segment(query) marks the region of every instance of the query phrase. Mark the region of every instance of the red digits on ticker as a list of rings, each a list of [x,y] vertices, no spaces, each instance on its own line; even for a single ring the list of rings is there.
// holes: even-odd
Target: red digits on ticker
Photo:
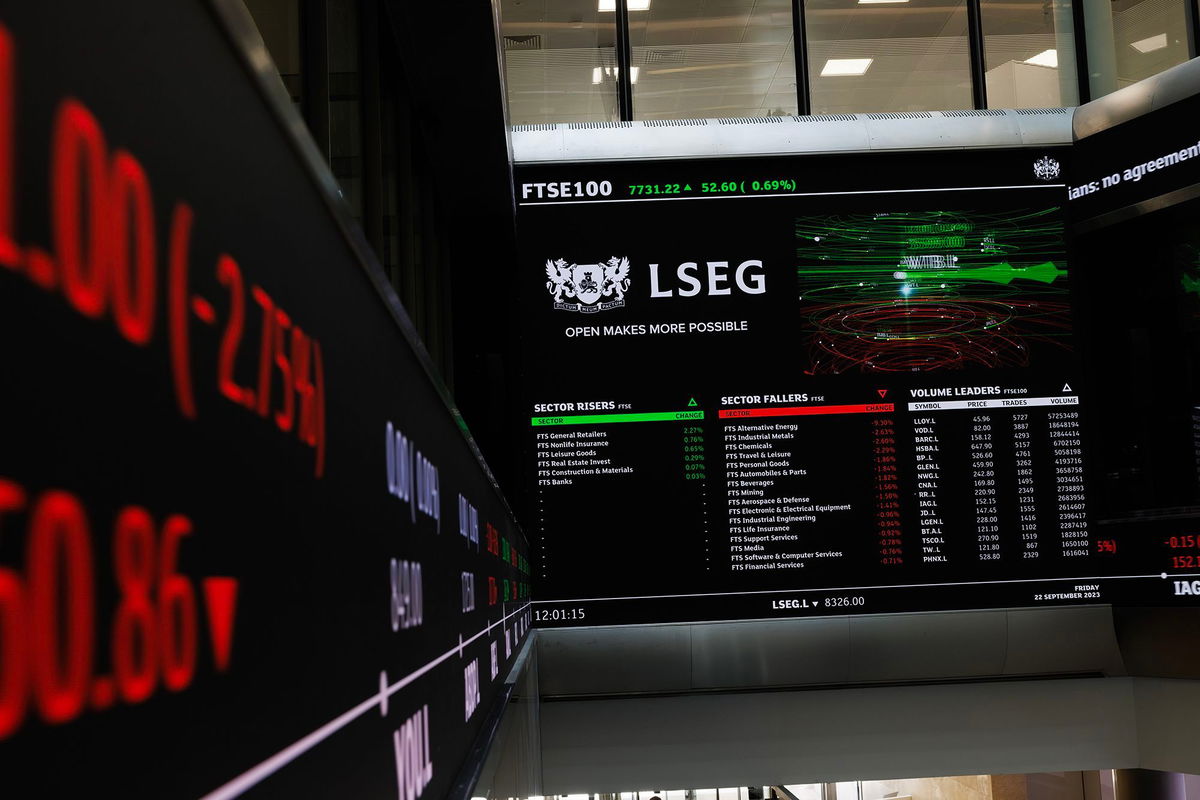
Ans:
[[[193,580],[177,571],[181,544],[192,532],[192,523],[185,515],[169,515],[159,529],[148,510],[134,505],[123,507],[114,518],[112,541],[114,582],[118,595],[110,625],[111,675],[96,674],[96,631],[107,627],[98,619],[92,533],[85,507],[76,495],[59,489],[46,490],[30,502],[23,487],[0,477],[0,527],[10,527],[12,516],[28,510],[25,570],[0,566],[0,741],[18,731],[32,707],[46,724],[61,724],[76,718],[87,708],[102,710],[119,701],[132,704],[147,700],[161,684],[171,691],[185,690],[195,676],[198,645],[198,605]],[[210,607],[215,665],[220,672],[228,668],[237,580],[212,577],[203,579],[223,589],[226,602]]]
[[[145,173],[138,161],[125,151],[119,151],[114,158],[112,179],[113,259],[113,310],[118,330],[130,343],[145,346],[150,340],[154,329],[157,273],[154,215],[150,190]]]
[[[148,512],[140,507],[127,507],[118,514],[113,545],[113,560],[121,601],[117,608],[113,632],[112,655],[117,687],[126,703],[139,703],[154,692],[158,674],[155,616],[150,594],[154,573],[154,523]]]
[[[101,122],[81,100],[67,96],[57,105],[50,137],[49,172],[50,250],[17,242],[17,143],[16,48],[10,32],[0,24],[0,269],[20,271],[35,287],[60,294],[70,308],[88,319],[109,322],[126,342],[143,348],[152,344],[156,335],[160,284],[165,283],[167,349],[177,407],[183,418],[198,418],[192,367],[193,343],[190,326],[193,316],[205,325],[218,326],[214,304],[190,287],[190,244],[195,212],[184,200],[174,203],[165,250],[160,259],[154,199],[148,174],[132,151],[118,147],[110,152]],[[263,287],[248,284],[237,261],[225,253],[216,260],[216,279],[229,293],[228,312],[217,343],[217,390],[222,397],[254,412],[315,450],[315,476],[323,476],[325,451],[325,401],[324,368],[319,342],[301,331]],[[246,288],[262,310],[258,359],[250,368],[257,379],[244,386],[237,382],[237,357],[246,325]],[[0,613],[8,615],[13,603],[9,579],[3,578]],[[136,679],[126,690],[140,693]]]
[[[273,350],[274,362],[280,373],[282,386],[282,406],[274,415],[275,422],[282,432],[290,432],[294,423],[295,409],[295,389],[293,381],[291,362],[285,348],[291,323],[289,316],[281,309],[276,308],[273,341]]]
[[[267,416],[270,406],[271,369],[272,361],[272,334],[274,305],[270,297],[261,287],[253,286],[251,292],[256,303],[260,306],[262,319],[258,368],[257,413],[263,417]]]
[[[71,97],[60,104],[55,125],[52,154],[52,217],[55,252],[66,298],[79,313],[92,318],[100,318],[107,304],[109,285],[108,162],[103,134],[97,120],[85,106]],[[45,288],[53,286],[55,275],[30,275],[34,280]]]
[[[78,499],[70,493],[51,489],[40,496],[32,512],[27,547],[28,604],[31,646],[31,673],[36,703],[43,719],[50,723],[61,723],[73,718],[82,710],[92,669],[94,645],[94,578],[90,532],[85,512]],[[60,630],[66,632],[60,641]]]
[[[191,581],[176,571],[180,541],[192,533],[192,525],[189,519],[181,515],[172,515],[165,520],[158,567],[158,603],[163,679],[168,689],[178,691],[190,684],[194,675],[197,649],[197,611],[196,596]]]
[[[234,379],[235,360],[244,327],[245,305],[244,284],[240,269],[236,261],[227,255],[222,255],[218,260],[216,269],[218,281],[229,290],[230,300],[228,320],[220,342],[218,366],[218,384],[221,394],[234,403],[251,407],[255,404],[253,391],[239,386]]]
[[[23,588],[19,575],[13,570],[0,567],[0,741],[15,730],[24,718],[28,699],[29,666],[26,651],[28,639],[26,625],[28,615]],[[15,483],[0,479],[0,532],[7,526],[6,515],[24,509],[26,502],[25,491]]]

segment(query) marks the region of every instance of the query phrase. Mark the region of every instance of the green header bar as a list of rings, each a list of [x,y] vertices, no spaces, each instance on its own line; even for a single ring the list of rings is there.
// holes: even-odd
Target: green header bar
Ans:
[[[536,426],[597,424],[631,422],[674,421],[703,420],[705,411],[700,410],[653,412],[560,416],[531,417],[531,425]]]

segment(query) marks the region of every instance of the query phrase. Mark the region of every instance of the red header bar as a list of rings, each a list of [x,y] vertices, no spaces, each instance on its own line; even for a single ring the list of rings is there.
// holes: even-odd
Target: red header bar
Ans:
[[[870,414],[879,413],[894,413],[894,403],[877,403],[875,404],[808,406],[764,408],[728,409],[718,410],[718,417],[724,419],[739,418],[849,414],[866,413]]]

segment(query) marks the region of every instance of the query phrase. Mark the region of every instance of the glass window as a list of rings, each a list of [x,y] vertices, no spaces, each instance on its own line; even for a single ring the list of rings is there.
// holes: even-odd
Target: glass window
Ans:
[[[300,0],[245,0],[245,4],[254,21],[285,86],[298,110],[302,101],[302,66],[300,36]]]
[[[615,12],[599,10],[604,0],[502,0],[502,41],[505,59],[510,123],[610,121],[618,119],[615,45],[616,33]]]
[[[808,40],[812,109],[813,114],[967,109],[973,107],[970,76],[966,0],[805,0],[805,20]]]
[[[990,108],[1043,108],[1077,105],[1078,98],[1071,0],[982,0],[981,11],[984,39],[987,103]]]
[[[634,119],[715,118],[796,114],[797,103],[790,0],[629,0]]]
[[[1099,97],[1188,60],[1189,54],[1185,3],[1191,0],[1085,0],[1084,5],[1088,59],[1092,96]]]
[[[361,81],[358,7],[357,0],[327,0],[329,78],[329,101],[330,159],[331,167],[356,219],[362,220],[363,185],[362,180],[363,161]]]
[[[401,126],[407,131],[408,118],[402,115],[403,108],[396,86],[397,69],[391,47],[386,46],[381,55],[380,84],[380,129],[382,184],[381,208],[382,246],[379,256],[394,288],[404,301],[402,277],[405,264],[401,261],[399,219],[401,213],[399,191],[401,163]]]

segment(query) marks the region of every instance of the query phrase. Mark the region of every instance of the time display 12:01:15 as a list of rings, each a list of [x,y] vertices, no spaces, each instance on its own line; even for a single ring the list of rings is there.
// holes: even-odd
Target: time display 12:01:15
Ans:
[[[580,606],[576,608],[562,609],[557,609],[535,610],[535,622],[553,622],[576,621],[582,620],[586,618],[586,610]]]

